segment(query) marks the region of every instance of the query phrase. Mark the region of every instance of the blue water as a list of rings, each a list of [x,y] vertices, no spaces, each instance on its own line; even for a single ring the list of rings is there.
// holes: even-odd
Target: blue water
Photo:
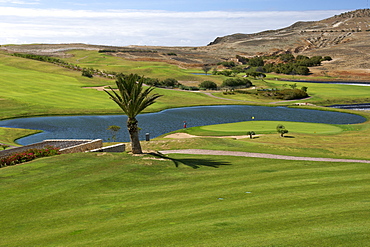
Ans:
[[[352,114],[336,112],[282,107],[249,106],[243,105],[226,105],[224,106],[208,106],[192,107],[169,109],[156,113],[142,114],[137,117],[141,129],[140,134],[141,140],[145,140],[146,133],[149,133],[151,138],[156,137],[169,132],[183,128],[184,121],[186,121],[187,127],[236,122],[245,121],[252,121],[253,116],[255,121],[261,120],[308,122],[336,124],[351,124],[360,123],[366,121],[364,117]],[[15,119],[0,121],[0,127],[24,128],[31,129],[44,130],[40,133],[17,140],[19,144],[26,145],[42,141],[46,139],[102,139],[106,141],[113,136],[107,128],[113,124],[122,127],[117,136],[117,141],[130,141],[126,127],[127,116],[123,115],[109,115],[107,116],[74,116],[40,117]]]

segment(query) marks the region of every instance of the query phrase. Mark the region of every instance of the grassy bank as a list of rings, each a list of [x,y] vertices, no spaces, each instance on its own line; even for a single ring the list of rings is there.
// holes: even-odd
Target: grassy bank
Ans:
[[[0,196],[2,200],[1,216],[3,228],[0,246],[190,246],[364,246],[370,241],[368,233],[369,221],[369,168],[368,164],[354,164],[271,160],[267,159],[181,155],[170,155],[170,159],[159,159],[149,155],[142,157],[119,154],[75,154],[45,158],[14,167],[1,169]]]

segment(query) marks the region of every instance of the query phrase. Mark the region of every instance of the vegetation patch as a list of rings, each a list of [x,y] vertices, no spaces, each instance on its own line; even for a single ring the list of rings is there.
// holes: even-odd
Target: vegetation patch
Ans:
[[[51,156],[59,154],[59,149],[51,146],[40,149],[30,149],[23,152],[12,154],[8,156],[4,157],[0,157],[0,168],[8,166],[11,166],[27,162],[35,159],[38,158]]]

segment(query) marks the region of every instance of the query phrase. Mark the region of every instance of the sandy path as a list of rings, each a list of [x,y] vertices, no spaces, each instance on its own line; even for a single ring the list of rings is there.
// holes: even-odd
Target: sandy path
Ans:
[[[345,159],[323,158],[308,157],[304,157],[290,156],[270,154],[244,152],[230,151],[210,150],[196,149],[186,149],[182,150],[170,150],[160,151],[160,153],[165,154],[175,153],[180,154],[189,154],[212,155],[217,155],[236,156],[245,157],[264,158],[275,159],[292,160],[315,161],[334,162],[338,162],[361,163],[369,163],[370,165],[370,160],[365,160]]]
[[[201,137],[206,138],[230,138],[239,139],[250,138],[250,136],[248,135],[229,136],[198,136],[185,133],[174,133],[166,136],[164,138],[178,139],[193,138],[197,138]],[[254,135],[254,137],[258,137],[258,135]]]

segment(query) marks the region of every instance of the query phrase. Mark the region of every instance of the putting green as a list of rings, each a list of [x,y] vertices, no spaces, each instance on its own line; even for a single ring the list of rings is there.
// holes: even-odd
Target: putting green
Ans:
[[[276,133],[276,126],[280,124],[284,125],[287,130],[291,133],[318,134],[336,134],[340,133],[344,130],[337,125],[324,124],[318,123],[292,122],[284,121],[245,121],[247,122],[242,122],[222,124],[204,126],[191,128],[187,130],[187,133],[195,135],[214,135],[218,136],[229,135],[245,135],[247,131],[253,131],[257,134],[265,134]]]

